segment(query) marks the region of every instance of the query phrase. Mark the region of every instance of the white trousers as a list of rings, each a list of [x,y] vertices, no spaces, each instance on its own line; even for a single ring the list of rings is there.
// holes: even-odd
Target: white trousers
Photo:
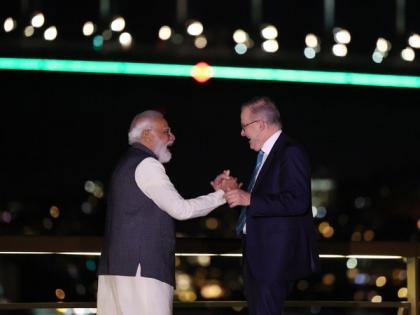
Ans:
[[[140,271],[140,264],[135,277],[106,275],[100,275],[98,279],[97,310],[97,315],[172,315],[173,297],[173,293],[174,289],[171,285],[155,279],[142,277]]]

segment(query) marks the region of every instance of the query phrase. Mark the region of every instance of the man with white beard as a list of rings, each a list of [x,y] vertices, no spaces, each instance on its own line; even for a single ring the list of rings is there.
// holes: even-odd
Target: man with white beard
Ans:
[[[97,315],[172,315],[172,309],[175,269],[174,263],[175,245],[175,234],[174,219],[183,220],[204,216],[217,207],[225,203],[224,192],[238,187],[236,180],[224,173],[219,175],[212,183],[215,192],[187,200],[180,196],[168,177],[162,164],[170,161],[171,154],[168,148],[175,141],[175,137],[162,114],[155,111],[146,111],[135,116],[131,124],[128,135],[130,147],[118,163],[113,173],[109,189],[104,240],[98,271]]]

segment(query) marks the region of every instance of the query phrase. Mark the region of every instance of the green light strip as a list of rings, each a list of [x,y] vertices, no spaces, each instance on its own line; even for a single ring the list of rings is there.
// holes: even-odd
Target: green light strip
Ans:
[[[258,80],[284,82],[309,83],[334,84],[385,87],[410,88],[420,88],[420,76],[394,75],[341,72],[314,71],[267,68],[252,68],[238,67],[212,66],[213,72],[213,78],[248,80]],[[194,65],[167,64],[99,61],[41,59],[10,58],[0,58],[0,70],[24,70],[41,71],[114,74],[133,75],[169,76],[180,77],[191,77],[191,71]]]

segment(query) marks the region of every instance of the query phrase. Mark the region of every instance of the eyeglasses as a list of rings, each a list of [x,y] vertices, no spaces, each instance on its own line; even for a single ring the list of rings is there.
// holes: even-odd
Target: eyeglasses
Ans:
[[[156,132],[159,132],[165,135],[170,136],[172,133],[171,128],[168,127],[163,129],[150,128],[149,130],[152,130]]]
[[[255,120],[247,124],[240,126],[242,127],[242,131],[246,132],[245,131],[245,128],[252,124],[256,122],[258,122],[261,120],[259,119],[260,120]]]

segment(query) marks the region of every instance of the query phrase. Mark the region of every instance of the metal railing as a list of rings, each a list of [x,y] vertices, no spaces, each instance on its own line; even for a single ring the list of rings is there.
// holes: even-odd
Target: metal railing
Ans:
[[[393,242],[319,242],[320,257],[400,258],[406,260],[407,274],[407,302],[381,302],[377,303],[365,301],[326,301],[322,300],[308,301],[286,301],[285,307],[295,307],[318,306],[340,308],[344,307],[363,308],[398,308],[398,314],[420,315],[419,304],[419,275],[418,259],[420,255],[420,245],[415,243]],[[96,237],[9,236],[1,236],[0,241],[0,254],[42,254],[66,254],[71,253],[75,254],[96,255],[100,253],[102,238]],[[178,238],[177,243],[177,255],[201,255],[206,254],[214,256],[241,256],[241,244],[239,239],[216,239]],[[0,303],[0,310],[10,310],[44,308],[96,308],[96,302],[51,302],[49,303]],[[197,307],[213,308],[228,307],[246,307],[246,301],[198,301],[194,302],[174,302],[174,308]]]

